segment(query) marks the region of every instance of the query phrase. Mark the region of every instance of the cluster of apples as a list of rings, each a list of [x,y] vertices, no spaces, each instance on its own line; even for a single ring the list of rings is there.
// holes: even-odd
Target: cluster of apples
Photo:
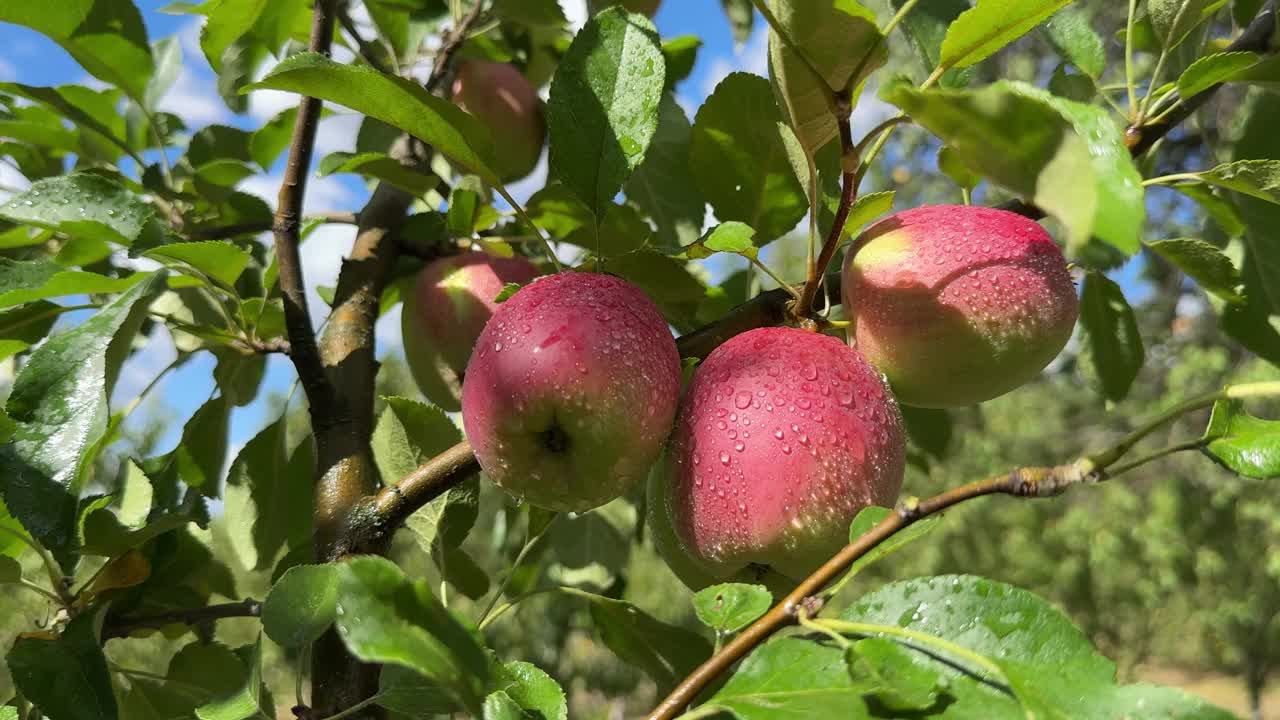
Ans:
[[[410,368],[425,395],[443,409],[461,411],[467,436],[487,477],[518,498],[555,511],[588,511],[622,495],[648,477],[649,522],[656,545],[676,574],[694,589],[729,580],[759,582],[784,591],[807,575],[846,542],[850,521],[867,505],[893,505],[901,489],[904,470],[904,426],[897,404],[940,408],[970,405],[996,397],[1033,378],[1061,351],[1073,330],[1079,301],[1062,254],[1041,225],[1006,210],[966,206],[930,206],[899,212],[867,228],[847,254],[841,283],[851,325],[848,344],[832,336],[789,327],[758,328],[731,338],[704,358],[683,391],[680,355],[666,320],[640,289],[616,276],[567,271],[540,278],[538,269],[525,257],[500,258],[477,252],[437,260],[421,270],[403,315],[403,339]],[[454,98],[504,139],[510,163],[501,172],[511,178],[529,173],[541,153],[545,126],[537,93],[513,65],[471,62],[460,69]],[[509,282],[523,286],[502,304],[495,299]]]
[[[930,206],[893,214],[869,228],[855,243],[842,270],[845,302],[853,323],[847,344],[832,336],[788,327],[759,328],[733,337],[708,355],[681,392],[681,362],[670,329],[651,300],[632,284],[610,275],[567,271],[541,278],[529,260],[472,253],[436,261],[422,271],[403,320],[409,363],[428,397],[445,408],[461,409],[465,430],[482,468],[493,482],[532,504],[560,511],[584,511],[622,495],[648,475],[649,515],[656,545],[679,577],[694,588],[727,580],[763,582],[777,589],[794,585],[845,543],[851,518],[868,505],[892,505],[899,495],[904,473],[904,430],[898,404],[950,408],[989,400],[1035,377],[1065,345],[1077,316],[1077,295],[1062,254],[1041,225],[1008,211],[970,206]],[[528,283],[501,304],[494,297],[509,282]]]

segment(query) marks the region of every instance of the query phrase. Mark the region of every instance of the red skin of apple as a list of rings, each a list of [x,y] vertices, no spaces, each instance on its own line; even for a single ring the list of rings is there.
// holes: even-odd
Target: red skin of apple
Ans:
[[[667,324],[653,303],[638,288],[619,278],[595,273],[560,272],[522,288],[498,308],[484,329],[468,366],[462,392],[462,412],[466,433],[480,464],[491,480],[512,494],[541,507],[559,511],[585,511],[622,495],[649,472],[670,432],[679,397],[681,377],[679,355]]]
[[[448,411],[458,411],[462,379],[473,349],[486,323],[500,305],[493,300],[508,283],[527,284],[539,275],[537,268],[524,257],[499,258],[480,252],[470,252],[433,261],[420,271],[402,314],[402,335],[407,363],[420,389],[431,402]]]
[[[664,462],[650,480],[650,501],[656,545],[678,576],[694,588],[728,580],[764,583],[774,589],[787,589],[809,574],[847,542],[850,523],[860,510],[870,505],[892,506],[898,497],[904,473],[904,432],[899,410],[880,373],[857,352],[836,338],[791,328],[761,328],[736,336],[712,352],[696,371],[684,397]]]
[[[893,214],[867,229],[846,258],[843,277],[844,303],[857,330],[851,332],[851,342],[888,377],[898,401],[906,405],[941,408],[971,405],[997,397],[1035,378],[1068,342],[1078,314],[1078,297],[1061,252],[1041,225],[1009,211],[972,206],[928,206]]]
[[[536,89],[514,64],[494,62],[470,61],[462,64],[457,73],[453,90],[454,101],[488,128],[496,144],[498,160],[497,171],[504,180],[514,180],[528,175],[535,167],[541,154],[546,131],[546,125],[541,102]]]

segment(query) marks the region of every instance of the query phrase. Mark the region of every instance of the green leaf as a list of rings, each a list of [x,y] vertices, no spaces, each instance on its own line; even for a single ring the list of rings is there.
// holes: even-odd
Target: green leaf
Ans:
[[[29,303],[47,298],[85,294],[106,294],[124,291],[148,277],[148,273],[139,273],[123,278],[112,278],[89,272],[65,270],[62,265],[44,260],[18,261],[0,257],[0,307],[7,307]]]
[[[1245,226],[1236,207],[1204,184],[1198,183],[1178,183],[1167,186],[1187,196],[1197,203],[1206,212],[1228,237],[1238,237],[1244,234]]]
[[[296,531],[285,519],[301,514],[311,505],[312,469],[309,462],[309,448],[306,443],[294,452],[294,462],[288,457],[284,443],[285,421],[284,416],[269,425],[247,443],[232,462],[227,478],[224,493],[228,534],[232,547],[245,569],[263,569],[270,566],[279,551],[291,544],[289,535]]]
[[[85,70],[102,81],[120,88],[139,103],[145,103],[147,87],[153,72],[153,58],[142,16],[133,3],[126,0],[81,0],[48,4],[21,2],[7,2],[0,6],[0,21],[23,25],[45,35],[65,49]]]
[[[1229,302],[1240,302],[1244,299],[1237,291],[1242,281],[1240,274],[1228,257],[1212,244],[1198,239],[1180,238],[1148,242],[1146,246],[1192,278],[1206,290]]]
[[[483,720],[523,720],[527,717],[522,708],[504,692],[498,691],[490,694],[484,700],[482,715]]]
[[[114,160],[119,153],[108,153],[104,145],[110,143],[128,155],[134,153],[125,137],[126,131],[123,120],[113,106],[119,101],[119,92],[109,91],[99,94],[85,87],[73,85],[54,87],[31,86],[19,83],[0,83],[0,91],[28,99],[54,110],[71,121],[79,129],[81,145],[89,143],[89,150],[96,154],[107,154],[106,160]]]
[[[324,157],[319,164],[319,175],[324,176],[337,173],[353,173],[388,182],[417,197],[422,197],[443,187],[441,179],[433,173],[416,170],[383,153],[362,153],[334,152]]]
[[[341,565],[337,627],[349,650],[362,661],[404,665],[441,684],[464,707],[474,713],[480,708],[482,695],[489,678],[488,662],[476,636],[459,622],[431,593],[425,580],[409,580],[394,563],[382,558],[367,556],[352,559]]]
[[[267,636],[280,645],[286,647],[303,647],[317,640],[336,619],[338,599],[337,592],[340,574],[335,565],[301,565],[288,569],[271,589],[262,605],[262,626]]]
[[[86,612],[73,619],[55,640],[29,636],[19,636],[5,659],[16,688],[50,720],[114,720],[117,716],[117,708],[106,660],[96,634],[94,613]]]
[[[91,506],[82,510],[81,532],[82,538],[81,554],[112,558],[121,556],[161,535],[186,526],[190,522],[201,522],[207,524],[208,512],[198,495],[192,494],[179,506],[175,496],[171,501],[164,497],[165,488],[156,489],[150,477],[134,461],[126,461],[125,483],[117,509]]]
[[[1091,26],[1088,17],[1084,11],[1078,8],[1067,8],[1051,17],[1045,25],[1046,34],[1059,54],[1083,74],[1096,81],[1101,77],[1105,68],[1106,58],[1105,48],[1101,39]]]
[[[140,312],[163,283],[163,273],[151,274],[76,327],[50,339],[33,352],[14,382],[5,410],[16,424],[12,439],[0,447],[0,492],[13,515],[47,548],[63,550],[74,538],[73,527],[77,498],[108,427],[107,391],[120,367],[108,352],[118,331],[134,326],[141,319]]]
[[[703,45],[703,40],[695,35],[684,35],[662,41],[662,48],[666,65],[666,76],[664,88],[671,91],[676,84],[685,79],[691,73],[697,58],[697,53]]]
[[[916,522],[882,542],[865,554],[851,565],[849,573],[857,573],[862,569],[928,534],[937,526],[941,516],[933,516]],[[854,542],[894,511],[888,508],[869,506],[860,511],[851,523],[849,533],[850,543]]]
[[[945,457],[952,439],[954,423],[949,412],[943,409],[934,409],[903,406],[901,410],[908,435],[912,445],[928,455],[938,459]]]
[[[1125,253],[1135,253],[1145,213],[1142,180],[1124,144],[1122,134],[1104,109],[1054,97],[1046,92],[1024,84],[1001,81],[977,91],[939,90],[920,91],[902,82],[885,86],[882,97],[908,112],[915,121],[943,139],[970,169],[1030,200],[1066,225],[1071,248],[1079,248],[1094,234]]]
[[[551,581],[560,585],[583,588],[598,592],[605,592],[625,569],[631,552],[631,546],[626,533],[603,512],[593,512],[574,517],[561,519],[550,534],[549,543],[554,560],[547,566],[546,575]]]
[[[142,102],[143,107],[153,111],[178,78],[182,68],[182,47],[177,35],[157,40],[151,47],[155,69],[153,75],[148,81]]]
[[[216,73],[222,73],[224,55],[239,40],[251,31],[265,8],[269,5],[269,0],[219,0],[203,5],[199,9],[207,15],[207,19],[202,26],[200,36],[200,45],[208,62]]]
[[[880,216],[892,210],[896,191],[888,190],[863,194],[858,197],[850,209],[845,226],[845,236],[854,237],[865,226]]]
[[[22,564],[16,559],[7,555],[0,555],[0,584],[7,584],[16,583],[20,581],[22,577]]]
[[[1192,174],[1209,184],[1238,192],[1273,203],[1280,203],[1280,160],[1263,160],[1244,160],[1223,164],[1208,170]]]
[[[183,428],[182,438],[177,447],[168,454],[147,459],[145,466],[149,473],[173,488],[169,493],[176,496],[176,488],[179,481],[186,486],[194,489],[209,497],[217,496],[225,462],[229,419],[231,407],[226,397],[220,395],[209,400],[194,413]]]
[[[932,73],[940,61],[942,43],[949,27],[961,14],[970,8],[969,0],[930,0],[915,5],[901,21],[900,28],[910,41],[926,73]],[[944,72],[938,83],[944,87],[961,87],[967,84],[971,71],[952,69]],[[900,11],[908,0],[890,0],[895,11]]]
[[[1257,479],[1268,479],[1280,476],[1280,422],[1256,418],[1245,412],[1241,400],[1219,400],[1214,406],[1204,437],[1204,453],[1229,470],[1245,477]]]
[[[396,712],[413,716],[419,714],[445,714],[457,711],[460,707],[440,684],[428,679],[416,671],[402,665],[388,664],[382,667],[377,700],[379,705]]]
[[[969,169],[958,156],[956,152],[946,145],[939,150],[937,157],[937,165],[940,170],[963,189],[971,190],[980,182],[981,177]]]
[[[657,684],[660,692],[664,692],[687,675],[711,655],[711,647],[705,639],[687,630],[661,622],[630,603],[580,591],[574,592],[588,601],[591,616],[603,642],[621,659],[644,670]]]
[[[38,301],[0,312],[0,360],[6,359],[33,346],[46,336],[60,315],[68,311],[65,307],[44,301]]]
[[[95,631],[95,616],[88,611],[70,622],[56,640],[33,637],[19,637],[5,658],[15,686],[51,720],[114,720],[116,716],[115,698],[111,692],[111,679]]]
[[[493,139],[478,121],[454,105],[430,94],[416,82],[384,74],[364,66],[342,65],[316,53],[304,52],[292,56],[281,62],[260,81],[246,87],[246,91],[258,89],[274,89],[308,95],[345,106],[405,131],[427,143],[457,163],[480,175],[490,184],[497,184]]]
[[[1071,0],[978,0],[974,7],[962,13],[949,27],[941,46],[939,65],[946,67],[966,67],[978,63],[1017,39],[1047,19],[1054,13],[1071,2]]]
[[[247,667],[248,672],[241,685],[231,692],[197,708],[194,713],[199,720],[247,720],[260,717],[263,713],[262,651],[261,634],[253,645],[242,649],[237,653]]]
[[[495,303],[500,304],[506,301],[523,287],[517,283],[505,283],[502,289],[494,298]]]
[[[638,166],[625,187],[626,196],[648,215],[657,226],[657,237],[664,245],[675,246],[687,244],[697,238],[704,222],[706,202],[692,178],[688,160],[692,131],[692,127],[684,112],[669,92],[663,96],[659,106],[659,117],[657,129],[643,162]]]
[[[933,705],[949,683],[938,668],[914,664],[911,657],[911,651],[888,639],[872,637],[861,640],[853,644],[849,661],[852,672],[872,680],[877,686],[874,696],[880,704],[897,711],[923,710]]]
[[[736,45],[742,46],[751,36],[754,22],[754,11],[751,0],[720,0],[724,12],[730,24]]]
[[[887,61],[887,50],[873,13],[853,0],[774,0],[773,5],[778,27],[771,27],[769,45],[770,74],[781,105],[808,158],[838,134],[835,117],[828,98],[835,92],[849,92],[856,102],[857,91],[868,76]]]
[[[723,80],[698,111],[693,128],[688,163],[695,182],[709,202],[720,222],[739,221],[757,229],[757,243],[762,245],[791,231],[808,210],[809,205],[804,191],[789,161],[782,133],[786,129],[767,80],[747,73],[732,73]]]
[[[128,246],[135,245],[151,246],[162,243],[161,229],[154,219],[154,210],[123,187],[99,175],[81,172],[68,175],[38,180],[23,192],[11,197],[8,202],[0,206],[0,217],[13,221],[51,229],[73,237],[81,237]]]
[[[754,243],[755,231],[748,225],[735,221],[729,221],[713,227],[695,243],[684,248],[683,256],[693,259],[704,258],[722,252],[740,255],[749,259],[756,259],[759,250]]]
[[[596,15],[579,31],[557,68],[551,85],[548,112],[550,140],[549,161],[551,178],[561,181],[600,218],[627,180],[643,160],[658,127],[658,108],[665,79],[665,61],[655,28],[648,19],[612,7]]]
[[[841,651],[835,646],[824,646],[794,637],[784,637],[766,643],[748,655],[725,684],[702,707],[722,708],[741,720],[803,720],[824,717],[858,720],[869,718],[862,697],[870,688],[866,683],[855,680],[849,672]]]
[[[1184,70],[1177,80],[1177,90],[1184,99],[1198,94],[1220,83],[1231,81],[1241,73],[1255,66],[1261,58],[1258,54],[1250,52],[1223,52],[1209,55],[1199,58]]]
[[[544,671],[531,663],[519,661],[505,663],[497,667],[493,684],[521,709],[545,720],[568,720],[568,704],[564,691],[556,681]],[[522,712],[518,717],[526,717]]]
[[[504,20],[533,27],[546,26],[557,28],[563,27],[567,22],[564,12],[556,0],[496,0],[494,4],[494,13]]]
[[[1148,0],[1148,11],[1152,26],[1165,51],[1171,50],[1182,42],[1190,32],[1213,15],[1225,4],[1227,0]]]
[[[982,578],[961,575],[931,577],[897,582],[878,588],[841,614],[844,620],[899,627],[954,643],[995,663],[1017,696],[1017,700],[1001,687],[1000,677],[989,683],[991,672],[943,648],[915,640],[900,641],[897,646],[906,651],[913,663],[947,679],[947,717],[1021,720],[1029,716],[1066,720],[1085,717],[1131,718],[1137,720],[1180,718],[1203,720],[1225,720],[1233,716],[1192,697],[1174,691],[1138,685],[1116,686],[1114,664],[1097,653],[1078,629],[1048,602],[1026,591]],[[867,716],[852,712],[846,717],[859,718]],[[792,667],[806,667],[801,658]]]
[[[1127,302],[1120,287],[1106,276],[1094,271],[1087,275],[1082,293],[1080,319],[1089,341],[1089,356],[1101,381],[1104,396],[1113,403],[1124,398],[1143,364],[1145,353],[1134,312]]]
[[[177,268],[180,272],[184,266],[190,268],[200,275],[208,278],[224,288],[233,289],[236,280],[248,265],[251,258],[250,252],[229,241],[199,241],[166,244],[146,252],[144,256],[161,261],[170,260],[178,262]]]
[[[708,587],[694,594],[693,599],[694,608],[699,620],[719,633],[734,633],[749,625],[769,610],[773,603],[772,595],[764,586],[738,583],[725,583]]]

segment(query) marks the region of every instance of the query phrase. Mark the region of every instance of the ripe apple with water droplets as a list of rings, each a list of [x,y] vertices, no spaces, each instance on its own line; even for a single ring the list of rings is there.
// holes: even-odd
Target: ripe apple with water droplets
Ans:
[[[494,300],[507,283],[526,284],[538,276],[538,270],[529,260],[521,256],[501,259],[478,251],[434,260],[419,272],[402,312],[402,335],[406,360],[418,386],[429,400],[445,410],[454,411],[460,409],[459,399],[464,372],[476,342],[488,320],[499,306]]]
[[[1062,350],[1071,334],[1078,312],[1077,294],[1061,251],[1040,225],[1020,215],[1003,210],[972,206],[928,206],[896,213],[872,225],[858,239],[846,259],[843,274],[844,303],[854,324],[850,339],[866,357],[886,374],[900,403],[922,407],[959,407],[995,398],[1031,380]]]
[[[904,473],[904,433],[900,412],[880,373],[851,348],[835,338],[792,328],[761,328],[736,336],[712,352],[696,371],[684,397],[666,455],[650,479],[649,508],[656,545],[678,576],[693,588],[722,581],[763,582],[776,591],[792,587],[847,542],[849,525],[858,512],[869,505],[889,506],[896,502]]]
[[[537,90],[515,65],[498,62],[468,61],[461,64],[454,83],[453,96],[455,102],[485,125],[498,146],[496,170],[505,182],[527,176],[535,167],[541,154],[546,132],[546,120]]]
[[[680,391],[681,373],[678,352],[667,324],[651,300],[632,284],[616,277],[593,273],[563,272],[538,280],[518,291],[497,309],[483,331],[467,369],[462,392],[462,409],[465,431],[483,470],[497,485],[537,506],[560,511],[581,511],[597,507],[623,494],[649,472],[671,430]]]

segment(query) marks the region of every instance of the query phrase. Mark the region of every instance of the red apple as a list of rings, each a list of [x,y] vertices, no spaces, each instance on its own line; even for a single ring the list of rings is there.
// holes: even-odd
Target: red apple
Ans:
[[[497,309],[485,328],[469,363],[462,391],[462,414],[467,435],[483,471],[499,486],[537,506],[560,511],[584,511],[619,497],[648,473],[669,434],[677,406],[681,379],[679,356],[668,325],[652,302],[638,288],[616,277],[591,273],[564,272],[538,280],[520,290]]]
[[[497,145],[498,166],[496,170],[505,182],[527,176],[535,167],[541,154],[546,132],[546,125],[541,102],[536,89],[514,64],[495,62],[469,61],[463,63],[458,70],[453,89],[453,100],[487,127]]]
[[[879,221],[864,232],[846,258],[843,277],[844,303],[856,328],[850,338],[862,353],[886,374],[900,403],[923,407],[955,407],[992,399],[1033,379],[1060,352],[1072,333],[1078,310],[1077,294],[1061,252],[1042,226],[1018,214],[998,209],[970,206],[930,206],[900,212]]]
[[[431,402],[446,410],[458,411],[462,379],[473,348],[487,321],[498,307],[494,299],[507,283],[526,284],[538,276],[538,269],[525,257],[499,258],[478,251],[435,260],[420,271],[402,311],[402,335],[407,363],[420,389]]]
[[[850,522],[868,505],[892,505],[897,499],[904,473],[904,431],[899,411],[880,374],[856,351],[835,338],[792,328],[764,328],[737,335],[711,353],[696,371],[684,397],[665,459],[651,478],[649,502],[657,547],[683,581],[695,587],[722,581],[762,582],[775,588],[795,585],[847,542]]]

